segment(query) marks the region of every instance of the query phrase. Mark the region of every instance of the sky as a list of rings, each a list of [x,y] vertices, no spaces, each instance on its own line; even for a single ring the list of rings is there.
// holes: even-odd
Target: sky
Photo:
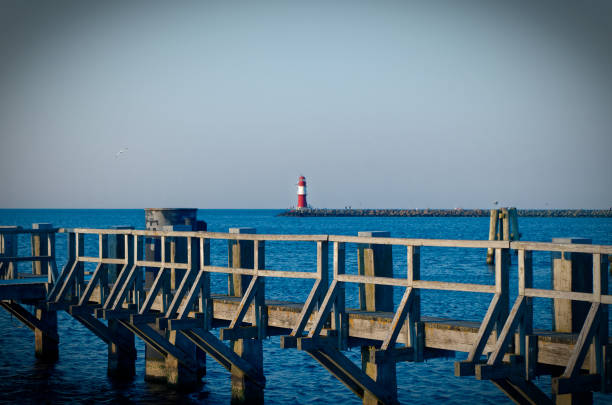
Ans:
[[[132,208],[157,207],[238,208],[287,208],[296,204],[297,176],[307,176],[309,204],[319,208],[489,208],[494,203],[522,208],[612,208],[612,2],[528,1],[203,1],[157,2],[0,0],[0,208]]]

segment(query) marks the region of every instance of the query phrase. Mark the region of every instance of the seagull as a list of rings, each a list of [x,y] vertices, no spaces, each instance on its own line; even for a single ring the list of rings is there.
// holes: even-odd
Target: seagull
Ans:
[[[128,148],[123,148],[121,149],[116,153],[115,158],[116,159],[122,154],[128,151]]]

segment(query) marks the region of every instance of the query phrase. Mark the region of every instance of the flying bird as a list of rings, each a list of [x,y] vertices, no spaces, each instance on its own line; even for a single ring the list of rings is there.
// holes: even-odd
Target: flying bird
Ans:
[[[128,151],[128,148],[123,148],[121,149],[116,153],[115,158],[116,159],[122,154]]]

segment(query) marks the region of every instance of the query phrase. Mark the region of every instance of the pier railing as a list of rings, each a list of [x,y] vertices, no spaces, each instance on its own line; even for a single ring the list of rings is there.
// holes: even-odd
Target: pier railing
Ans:
[[[26,229],[16,226],[2,226],[0,229],[0,280],[12,280],[33,277],[42,277],[47,276],[48,283],[52,283],[56,280],[58,273],[55,258],[55,236],[57,229],[49,227],[42,227],[39,229]],[[19,255],[19,235],[30,235],[30,256]],[[20,272],[18,263],[32,262],[32,272]]]
[[[467,359],[455,363],[455,375],[489,379],[516,400],[545,399],[531,380],[543,372],[537,364],[565,367],[563,373],[552,380],[553,395],[562,395],[580,390],[605,391],[611,388],[611,351],[608,342],[608,305],[612,303],[608,290],[607,262],[612,246],[529,242],[417,239],[365,236],[309,235],[272,235],[248,233],[124,230],[75,228],[59,230],[67,235],[67,262],[59,276],[54,268],[54,230],[0,230],[1,236],[23,233],[45,236],[49,253],[20,258],[3,251],[0,264],[29,260],[49,264],[47,307],[66,310],[103,339],[121,346],[97,319],[116,320],[165,356],[172,356],[190,370],[198,367],[187,354],[150,327],[181,333],[234,373],[236,368],[262,388],[265,383],[263,372],[222,344],[223,340],[261,339],[274,334],[281,335],[281,347],[306,350],[360,397],[370,396],[386,403],[395,402],[393,389],[374,372],[359,370],[340,352],[353,345],[369,348],[364,361],[380,366],[401,361],[423,361],[441,346],[427,346],[426,321],[421,318],[420,290],[436,290],[492,294],[487,310],[467,345],[449,342],[443,350],[468,351]],[[495,256],[494,284],[485,284],[423,280],[421,276],[421,251],[423,247],[470,249],[493,249]],[[564,260],[572,254],[586,255],[592,262],[592,285],[588,291],[533,288],[533,252],[550,252]],[[584,322],[575,330],[565,330],[554,324],[550,333],[565,334],[569,340],[562,351],[545,348],[541,333],[533,329],[533,298],[554,299],[556,304],[583,302],[588,308]],[[272,278],[313,279],[313,285],[297,316],[284,315],[283,322],[271,320],[265,297],[265,279]],[[317,244],[317,255],[311,271],[267,268],[265,260],[267,242],[300,242]],[[214,309],[219,297],[211,295],[210,275],[228,274],[228,297],[233,298],[233,313],[218,338],[208,332],[217,318]],[[391,320],[378,323],[386,328],[384,332],[365,336],[368,332],[354,330],[355,312],[382,314],[390,312]],[[229,258],[227,266],[211,265],[210,240],[227,240]],[[384,257],[393,246],[406,248],[406,267],[399,278]],[[511,249],[517,252],[518,289],[514,303],[510,308]],[[346,274],[346,252],[348,244],[358,246],[358,274]],[[348,282],[359,286],[359,309],[347,310],[345,286]],[[85,250],[86,235],[97,235],[97,255],[85,255]],[[401,299],[396,306],[389,288],[404,288]],[[333,276],[328,275],[330,244],[332,249]],[[94,272],[85,272],[85,263],[96,263]],[[122,248],[109,252],[109,240]]]

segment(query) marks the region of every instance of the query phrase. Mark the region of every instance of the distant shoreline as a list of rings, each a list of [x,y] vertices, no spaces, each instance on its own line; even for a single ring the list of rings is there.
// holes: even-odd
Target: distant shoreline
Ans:
[[[490,209],[351,209],[326,209],[308,208],[299,210],[292,209],[281,212],[276,216],[295,217],[490,217]],[[519,217],[583,217],[612,218],[612,209],[592,210],[594,209],[518,209],[517,212]]]

